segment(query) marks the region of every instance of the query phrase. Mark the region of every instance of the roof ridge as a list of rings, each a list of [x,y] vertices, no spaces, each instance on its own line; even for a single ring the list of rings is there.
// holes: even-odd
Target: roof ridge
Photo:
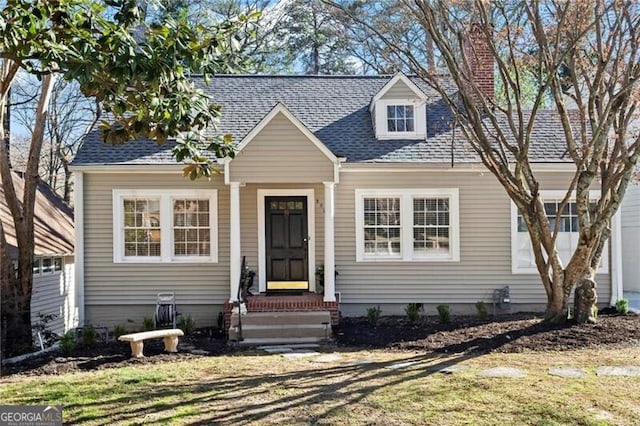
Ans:
[[[351,79],[355,78],[360,79],[385,79],[393,77],[395,74],[364,75],[316,75],[294,74],[214,74],[211,79],[220,78],[232,78],[236,77],[249,78],[281,78],[304,79],[310,79],[314,78],[321,79]],[[202,77],[202,74],[192,74],[193,77]]]

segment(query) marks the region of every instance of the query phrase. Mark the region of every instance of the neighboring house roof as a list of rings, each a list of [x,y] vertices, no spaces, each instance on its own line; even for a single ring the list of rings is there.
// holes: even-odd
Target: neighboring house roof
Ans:
[[[34,237],[35,243],[34,252],[35,256],[58,255],[65,255],[74,253],[74,218],[73,209],[68,205],[44,182],[39,182],[36,194],[34,225]],[[0,217],[9,247],[11,257],[15,258],[17,254],[17,245],[13,219],[5,200],[3,188],[0,184]],[[13,172],[14,185],[19,198],[22,199],[24,180],[20,174]]]
[[[420,140],[377,140],[369,106],[373,100],[395,76],[262,76],[220,75],[213,78],[210,86],[203,86],[223,108],[217,134],[231,133],[238,143],[252,131],[278,103],[282,103],[302,123],[337,157],[346,157],[347,163],[440,163],[461,162],[478,162],[478,157],[462,139],[460,131],[451,129],[451,113],[438,93],[417,77],[407,77],[426,96],[427,126],[427,138]],[[122,146],[106,146],[95,130],[88,136],[73,162],[77,166],[100,165],[137,165],[176,164],[171,154],[172,142],[159,146],[148,141],[134,141]],[[567,162],[566,147],[560,122],[555,111],[539,111],[533,132],[530,153],[530,162]],[[451,85],[452,94],[456,89]]]

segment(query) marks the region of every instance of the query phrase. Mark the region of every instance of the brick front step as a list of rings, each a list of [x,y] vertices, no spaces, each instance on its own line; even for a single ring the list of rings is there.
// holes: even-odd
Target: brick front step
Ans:
[[[331,325],[337,325],[339,318],[339,300],[335,302],[324,302],[323,295],[314,293],[306,293],[299,295],[270,295],[268,296],[264,294],[248,296],[246,302],[247,312],[252,313],[265,312],[269,313],[282,312],[311,312],[324,311],[329,312]],[[229,329],[231,325],[231,314],[233,307],[232,303],[227,302],[224,307],[225,311],[225,328]]]
[[[279,325],[289,326],[293,324],[300,324],[321,325],[325,322],[331,322],[327,311],[313,311],[297,312],[250,312],[246,315],[242,317],[242,323],[243,327],[250,326],[263,326],[266,324],[275,327]],[[236,314],[231,315],[231,327],[237,326],[238,318]]]

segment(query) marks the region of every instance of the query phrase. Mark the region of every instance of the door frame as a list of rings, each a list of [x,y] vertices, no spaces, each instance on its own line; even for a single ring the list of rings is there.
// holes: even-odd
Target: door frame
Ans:
[[[309,236],[308,253],[308,271],[309,291],[315,292],[315,201],[314,188],[305,188],[303,189],[257,189],[257,196],[258,234],[258,274],[259,290],[261,293],[266,292],[266,237],[265,214],[265,197],[272,196],[297,196],[306,197],[307,201],[307,227]]]

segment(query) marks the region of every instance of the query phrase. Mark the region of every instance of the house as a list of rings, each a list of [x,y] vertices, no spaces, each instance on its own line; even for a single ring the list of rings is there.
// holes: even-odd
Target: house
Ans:
[[[101,325],[138,323],[152,314],[157,292],[175,292],[179,310],[193,317],[198,325],[215,324],[217,315],[237,299],[242,257],[257,274],[254,290],[247,303],[249,312],[285,310],[324,310],[345,315],[364,315],[368,307],[379,306],[384,314],[402,314],[407,302],[421,302],[431,314],[437,304],[449,304],[454,313],[473,312],[477,300],[492,304],[495,291],[509,285],[512,310],[543,310],[547,300],[533,261],[527,233],[518,226],[518,212],[496,180],[451,130],[448,111],[437,94],[417,78],[399,74],[392,76],[262,76],[220,75],[207,88],[224,110],[218,133],[231,133],[240,146],[236,158],[218,161],[220,174],[209,180],[190,181],[180,175],[181,167],[171,158],[171,146],[136,141],[123,146],[107,146],[92,132],[72,163],[76,178],[77,277],[82,320]],[[574,168],[566,157],[560,122],[552,112],[540,112],[534,133],[530,159],[540,176],[545,203],[556,204]],[[597,276],[599,301],[606,306],[621,295],[620,220],[616,217],[611,245],[605,254]],[[570,225],[558,237],[558,247],[566,261],[578,239]],[[324,289],[320,289],[315,270],[324,264]],[[573,208],[564,219],[571,224],[575,215]]]
[[[47,324],[47,329],[59,335],[77,326],[78,313],[75,290],[74,235],[74,220],[73,209],[69,206],[44,182],[39,182],[36,194],[34,225],[34,247],[33,284],[31,306],[31,324],[39,322],[42,316],[54,316]],[[0,220],[3,226],[9,247],[9,256],[17,262],[17,249],[16,236],[13,219],[6,203],[2,186],[0,186]],[[18,196],[22,197],[24,182],[21,173],[13,172],[13,180]]]
[[[637,183],[629,185],[621,207],[622,247],[622,253],[636,253],[640,252],[640,187]],[[624,281],[624,297],[629,299],[632,308],[640,313],[640,264],[635,256],[628,255],[622,257],[622,266]]]

